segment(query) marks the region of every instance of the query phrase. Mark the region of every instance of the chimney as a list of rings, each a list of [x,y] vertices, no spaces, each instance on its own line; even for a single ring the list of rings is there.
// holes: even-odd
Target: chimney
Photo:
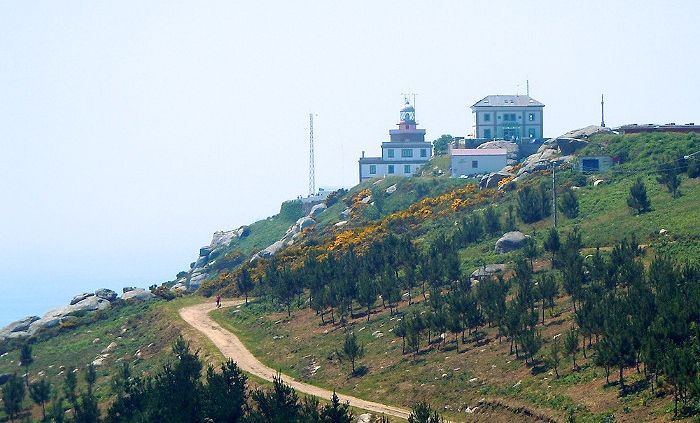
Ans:
[[[366,157],[365,156],[365,152],[363,149],[362,154],[362,158]]]

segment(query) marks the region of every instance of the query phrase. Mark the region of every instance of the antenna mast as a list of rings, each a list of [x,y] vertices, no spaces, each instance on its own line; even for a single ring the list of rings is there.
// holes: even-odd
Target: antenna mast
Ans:
[[[313,113],[309,113],[309,196],[314,195],[316,191],[315,182],[315,161],[314,144]]]
[[[604,96],[605,95],[601,94],[601,127],[605,127],[604,116]]]
[[[529,79],[527,79],[526,82],[526,94],[529,98]]]

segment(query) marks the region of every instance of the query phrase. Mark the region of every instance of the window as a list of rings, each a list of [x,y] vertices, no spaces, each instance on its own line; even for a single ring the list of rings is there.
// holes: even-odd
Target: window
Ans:
[[[401,152],[401,157],[404,158],[409,158],[413,157],[413,150],[411,149],[402,149]]]
[[[478,168],[478,160],[472,160],[471,165],[472,168]]]
[[[485,113],[484,116],[484,121],[489,122],[491,121],[491,114],[489,113]]]
[[[529,128],[528,131],[528,137],[532,139],[536,137],[536,133],[535,128]]]
[[[491,129],[484,129],[483,135],[485,139],[490,139],[491,137]]]
[[[512,113],[508,113],[510,114],[504,114],[503,116],[503,120],[512,122],[516,121],[516,114]]]
[[[503,130],[503,139],[506,140],[516,140],[520,138],[520,135],[519,130],[511,128],[507,128]]]
[[[392,149],[388,149],[387,152],[387,157],[392,158],[394,157],[394,150]]]
[[[535,114],[533,113],[529,113],[528,116],[528,120],[530,121],[534,121],[535,119]]]
[[[411,172],[411,166],[409,165],[404,165],[404,173],[406,174],[410,174]]]
[[[388,173],[390,174],[394,174],[394,165],[388,165]]]
[[[369,173],[372,174],[376,174],[376,165],[370,165],[369,168]]]
[[[427,157],[427,150],[425,149],[421,149],[420,152],[420,157]]]

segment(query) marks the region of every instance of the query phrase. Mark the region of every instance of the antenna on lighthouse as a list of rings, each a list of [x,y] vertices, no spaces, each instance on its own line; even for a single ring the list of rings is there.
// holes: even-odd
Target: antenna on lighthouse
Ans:
[[[314,131],[313,127],[314,123],[314,117],[313,113],[309,113],[309,196],[314,195],[316,191],[315,184],[315,163],[314,140]]]

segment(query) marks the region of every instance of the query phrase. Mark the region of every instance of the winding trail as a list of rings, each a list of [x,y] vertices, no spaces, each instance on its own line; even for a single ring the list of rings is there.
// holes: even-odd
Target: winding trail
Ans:
[[[216,309],[216,304],[209,302],[186,307],[179,310],[179,314],[183,320],[210,339],[225,357],[233,359],[241,369],[265,380],[272,381],[277,371],[261,363],[244,345],[237,336],[222,327],[209,316],[210,312]],[[352,406],[379,414],[408,419],[410,411],[405,409],[365,400],[343,394],[337,393],[338,397],[343,401],[347,401]],[[298,391],[328,400],[334,394],[328,390],[296,380],[282,373],[281,377],[284,382]],[[240,305],[244,300],[222,301],[222,307],[230,307]]]

